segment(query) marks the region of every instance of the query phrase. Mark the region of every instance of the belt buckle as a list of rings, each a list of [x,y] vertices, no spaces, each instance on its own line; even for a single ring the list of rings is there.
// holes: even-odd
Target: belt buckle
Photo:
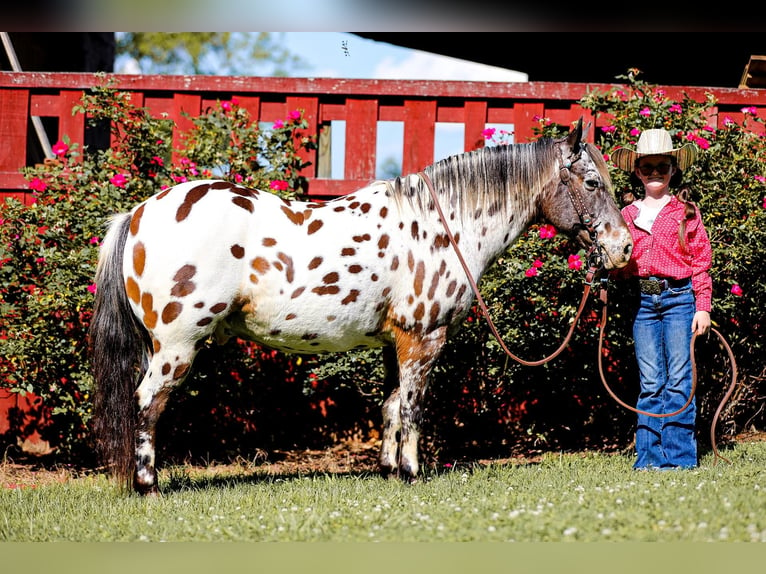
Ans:
[[[641,293],[655,295],[661,295],[663,288],[663,281],[654,279],[639,279]]]

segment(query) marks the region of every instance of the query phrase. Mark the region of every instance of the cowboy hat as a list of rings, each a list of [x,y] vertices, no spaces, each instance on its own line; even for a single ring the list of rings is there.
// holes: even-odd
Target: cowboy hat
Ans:
[[[635,161],[642,156],[657,155],[669,155],[675,157],[679,169],[686,170],[695,160],[697,153],[696,147],[691,143],[685,144],[679,148],[673,148],[671,136],[665,129],[649,129],[642,132],[638,140],[635,150],[628,148],[620,148],[611,153],[611,160],[618,167],[626,171],[633,171],[635,167]]]

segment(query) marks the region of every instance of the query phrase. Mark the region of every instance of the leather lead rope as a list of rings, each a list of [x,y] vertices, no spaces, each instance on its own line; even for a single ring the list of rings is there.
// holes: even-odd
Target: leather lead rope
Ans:
[[[430,179],[423,171],[418,174],[427,185],[445,232],[464,271],[473,291],[482,314],[487,322],[491,331],[505,353],[518,362],[527,366],[539,366],[551,360],[560,354],[567,346],[572,336],[577,323],[590,293],[591,281],[597,270],[594,266],[589,269],[582,299],[571,325],[569,331],[561,345],[550,355],[542,359],[535,361],[524,360],[511,352],[506,345],[490,317],[489,311],[481,295],[478,287],[466,263],[449,227]]]
[[[446,234],[471,286],[482,314],[487,322],[492,333],[505,353],[517,362],[527,366],[539,366],[558,356],[568,344],[590,294],[592,283],[598,268],[595,263],[591,264],[586,274],[583,296],[569,330],[562,344],[551,355],[536,361],[524,360],[510,351],[496,328],[478,288],[449,227],[430,179],[423,171],[418,173],[426,184]],[[696,391],[697,373],[694,350],[697,334],[693,334],[691,341],[692,381],[691,393],[684,405],[675,412],[667,414],[657,414],[640,410],[627,404],[616,395],[607,383],[603,368],[603,344],[607,315],[607,296],[606,279],[602,279],[599,295],[602,306],[598,350],[598,364],[601,381],[607,391],[616,402],[625,408],[634,412],[657,418],[672,417],[684,411],[692,401]],[[732,381],[714,415],[710,432],[711,444],[715,456],[714,465],[719,458],[731,463],[731,461],[720,454],[716,446],[715,431],[720,413],[736,387],[737,381],[737,366],[733,352],[728,343],[720,332],[711,326],[711,331],[716,334],[726,350],[732,366]],[[593,247],[591,253],[595,252]]]

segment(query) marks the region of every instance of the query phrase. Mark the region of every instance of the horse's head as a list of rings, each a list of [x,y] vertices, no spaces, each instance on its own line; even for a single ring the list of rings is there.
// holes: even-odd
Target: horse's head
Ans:
[[[582,118],[567,137],[554,141],[558,165],[558,177],[543,199],[542,206],[543,216],[559,230],[576,239],[585,249],[594,248],[606,270],[624,267],[629,261],[633,245],[629,230],[614,200],[611,180],[606,163],[596,147],[583,141]]]

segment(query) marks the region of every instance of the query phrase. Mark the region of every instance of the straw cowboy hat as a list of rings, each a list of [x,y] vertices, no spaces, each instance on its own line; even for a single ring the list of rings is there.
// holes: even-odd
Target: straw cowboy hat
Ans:
[[[638,140],[635,150],[628,148],[620,148],[611,153],[611,160],[618,167],[626,171],[633,171],[635,167],[635,161],[642,156],[657,155],[669,155],[675,157],[679,168],[684,171],[695,161],[697,150],[694,144],[690,143],[685,144],[679,148],[673,148],[671,136],[665,129],[649,129],[642,132]]]

